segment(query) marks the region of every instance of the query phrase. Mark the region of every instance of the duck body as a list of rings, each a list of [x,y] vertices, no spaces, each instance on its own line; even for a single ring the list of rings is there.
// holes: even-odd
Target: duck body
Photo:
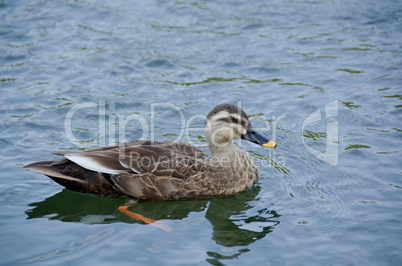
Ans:
[[[255,184],[258,179],[258,169],[251,155],[233,144],[232,139],[237,138],[243,138],[267,147],[276,147],[275,143],[270,141],[253,130],[246,114],[238,107],[227,104],[222,104],[215,107],[207,117],[205,125],[205,135],[212,157],[197,148],[184,142],[159,142],[147,140],[137,140],[106,147],[101,147],[80,152],[52,152],[65,158],[58,161],[41,161],[28,164],[25,168],[45,174],[56,182],[70,190],[104,196],[130,198],[140,201],[163,201],[216,196],[229,196],[245,190]]]

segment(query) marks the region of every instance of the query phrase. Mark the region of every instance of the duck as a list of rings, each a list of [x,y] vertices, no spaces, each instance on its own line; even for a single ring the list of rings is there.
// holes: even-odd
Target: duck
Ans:
[[[39,161],[26,164],[24,168],[44,174],[59,184],[70,190],[102,196],[132,199],[136,202],[168,201],[219,196],[230,196],[243,191],[253,186],[258,181],[258,168],[250,153],[240,148],[233,143],[233,139],[244,139],[264,147],[275,148],[276,144],[274,140],[270,140],[258,132],[253,128],[247,115],[242,109],[234,105],[225,103],[217,105],[208,114],[205,121],[204,130],[205,137],[211,156],[205,153],[200,149],[185,142],[162,142],[147,140],[135,140],[111,146],[93,148],[82,152],[60,151],[53,152],[53,154],[65,157],[60,160]]]

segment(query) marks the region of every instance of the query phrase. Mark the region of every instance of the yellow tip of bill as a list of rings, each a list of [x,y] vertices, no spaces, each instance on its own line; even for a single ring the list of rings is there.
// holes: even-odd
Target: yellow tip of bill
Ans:
[[[275,141],[271,140],[270,141],[262,145],[264,146],[264,147],[275,148],[277,145]]]

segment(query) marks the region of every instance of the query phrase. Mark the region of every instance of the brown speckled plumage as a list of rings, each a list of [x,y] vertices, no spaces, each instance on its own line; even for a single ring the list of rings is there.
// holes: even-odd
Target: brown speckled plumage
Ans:
[[[213,196],[218,195],[232,195],[251,187],[258,179],[258,172],[255,162],[249,153],[235,146],[230,139],[242,137],[236,128],[240,126],[244,132],[249,126],[248,116],[238,107],[227,104],[222,104],[214,108],[207,117],[214,127],[234,132],[235,135],[227,140],[227,147],[218,148],[206,126],[206,137],[212,156],[207,155],[199,149],[186,143],[170,142],[132,141],[113,146],[91,149],[80,153],[62,152],[53,152],[66,158],[59,161],[48,161],[34,162],[23,167],[45,174],[58,183],[71,190],[105,196],[134,198],[139,201],[161,201]],[[219,119],[213,120],[218,115]]]

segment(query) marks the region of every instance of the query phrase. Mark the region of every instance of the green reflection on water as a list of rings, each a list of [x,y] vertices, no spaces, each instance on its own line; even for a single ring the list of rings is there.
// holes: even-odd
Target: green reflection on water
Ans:
[[[370,146],[358,144],[350,144],[352,145],[348,145],[345,149],[345,150],[354,149],[370,148],[371,148]]]
[[[218,244],[224,246],[246,246],[264,237],[271,232],[279,222],[276,218],[281,217],[276,212],[265,207],[262,209],[255,210],[253,209],[261,187],[255,186],[242,193],[229,197],[220,197],[207,200],[192,200],[165,202],[142,203],[130,207],[130,211],[134,212],[155,220],[182,220],[189,216],[190,212],[205,212],[205,218],[211,223],[213,232],[212,239]],[[27,219],[42,218],[46,218],[50,220],[59,220],[63,222],[73,222],[87,224],[106,224],[118,222],[131,223],[140,223],[119,212],[118,207],[125,204],[125,199],[108,198],[79,193],[64,189],[64,190],[40,202],[35,202],[28,205],[32,208],[25,211]],[[171,224],[174,231],[175,229],[175,224]],[[253,229],[249,229],[250,225]]]
[[[339,69],[335,69],[335,71],[341,71],[349,73],[354,74],[364,73],[364,71],[355,70],[351,69],[347,69],[341,68]]]
[[[350,109],[353,109],[361,107],[361,105],[354,104],[354,102],[343,102],[342,100],[342,104]]]
[[[382,96],[380,97],[387,98],[399,98],[397,99],[402,100],[402,95],[385,95],[387,96]]]
[[[328,135],[324,132],[316,132],[308,130],[304,130],[303,135],[304,137],[312,139],[316,141],[317,141],[321,138],[326,138],[327,136]]]

